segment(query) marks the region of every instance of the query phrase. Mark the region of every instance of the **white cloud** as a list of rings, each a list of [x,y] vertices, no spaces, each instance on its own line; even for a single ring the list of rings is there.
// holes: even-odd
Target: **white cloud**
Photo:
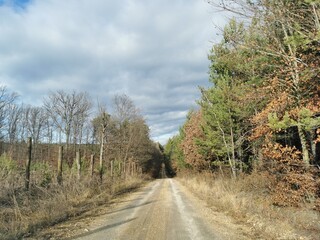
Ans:
[[[198,85],[208,85],[207,75],[208,67],[207,55],[215,36],[213,22],[223,22],[223,18],[212,13],[210,5],[202,0],[152,0],[124,0],[120,1],[100,0],[45,0],[33,0],[21,11],[5,6],[0,6],[0,83],[19,93],[23,101],[30,103],[40,103],[49,90],[53,91],[58,89],[86,91],[94,98],[99,98],[109,102],[113,94],[126,93],[146,115],[153,137],[162,141],[177,131],[189,109],[195,105],[195,101],[199,96]]]

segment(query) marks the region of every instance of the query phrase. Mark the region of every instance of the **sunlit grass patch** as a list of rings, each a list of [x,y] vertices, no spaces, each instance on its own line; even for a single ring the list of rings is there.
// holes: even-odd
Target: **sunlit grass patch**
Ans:
[[[240,176],[236,180],[208,174],[197,175],[197,174],[184,175],[179,178],[182,183],[215,210],[223,212],[250,227],[253,235],[260,239],[317,239],[316,236],[320,236],[320,217],[319,212],[315,211],[308,206],[301,208],[278,207],[273,205],[272,198],[270,194],[270,188],[274,180],[266,174],[254,174],[247,176]]]

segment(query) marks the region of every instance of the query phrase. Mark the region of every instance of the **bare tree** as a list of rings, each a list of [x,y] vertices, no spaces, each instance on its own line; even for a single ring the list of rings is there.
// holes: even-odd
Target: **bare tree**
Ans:
[[[149,145],[149,130],[145,123],[145,122],[139,111],[135,106],[132,100],[126,95],[116,95],[113,102],[114,113],[113,117],[114,125],[114,132],[112,142],[111,144],[115,155],[115,158],[122,161],[124,167],[129,159],[136,161],[141,158],[147,157],[147,153]]]
[[[8,110],[9,105],[13,103],[16,99],[17,98],[17,94],[15,93],[9,93],[6,87],[4,86],[0,86],[0,139],[4,137],[3,134],[5,133],[3,133],[5,125],[5,121],[7,116]]]
[[[22,112],[23,108],[21,105],[13,104],[9,104],[7,107],[7,134],[9,143],[13,143],[18,141],[19,126],[19,122],[22,116],[23,110]]]
[[[38,107],[27,106],[25,109],[25,115],[27,128],[28,134],[32,138],[34,143],[38,143],[40,141],[40,137],[44,135],[43,130],[44,132],[45,123],[47,119],[44,108]]]
[[[113,100],[113,110],[114,108],[113,114],[114,118],[120,123],[118,124],[122,124],[126,121],[129,121],[139,116],[139,112],[137,108],[135,106],[133,102],[127,95],[123,94],[124,95],[116,95]]]
[[[55,125],[61,132],[65,134],[66,147],[68,148],[71,141],[71,135],[72,131],[76,136],[78,134],[75,128],[77,127],[81,127],[82,123],[88,118],[91,107],[91,102],[87,93],[83,92],[77,93],[75,90],[71,93],[67,93],[62,90],[55,92],[51,92],[48,97],[44,99],[44,107],[47,113],[50,117]]]
[[[52,120],[45,110],[45,119],[43,129],[43,141],[47,140],[46,141],[46,142],[52,144],[50,143],[54,143],[53,142],[55,127],[52,121]]]

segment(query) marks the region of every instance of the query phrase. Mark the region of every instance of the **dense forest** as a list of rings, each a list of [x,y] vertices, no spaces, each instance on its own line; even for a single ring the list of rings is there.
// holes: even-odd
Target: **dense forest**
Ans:
[[[273,204],[280,206],[299,206],[310,202],[314,208],[320,209],[320,183],[319,176],[320,154],[320,77],[319,65],[320,61],[320,0],[289,0],[263,1],[213,1],[209,1],[216,9],[227,11],[234,16],[224,28],[221,42],[214,44],[208,57],[210,61],[209,74],[210,87],[206,88],[200,87],[201,98],[197,101],[199,108],[190,112],[178,135],[171,138],[165,148],[165,152],[177,172],[191,171],[200,173],[211,172],[235,179],[247,178],[254,173],[263,174],[271,180],[270,193],[273,198]]]

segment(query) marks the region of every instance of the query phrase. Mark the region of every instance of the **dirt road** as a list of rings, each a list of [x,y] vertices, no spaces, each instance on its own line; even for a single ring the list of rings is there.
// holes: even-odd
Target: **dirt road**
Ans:
[[[174,240],[199,239],[248,239],[237,232],[220,226],[215,227],[206,215],[208,209],[203,206],[199,206],[199,202],[175,179],[160,179],[150,183],[139,191],[131,194],[129,199],[126,199],[99,218],[99,221],[92,222],[88,227],[87,232],[70,239],[84,240],[109,239],[156,240],[176,239]]]

